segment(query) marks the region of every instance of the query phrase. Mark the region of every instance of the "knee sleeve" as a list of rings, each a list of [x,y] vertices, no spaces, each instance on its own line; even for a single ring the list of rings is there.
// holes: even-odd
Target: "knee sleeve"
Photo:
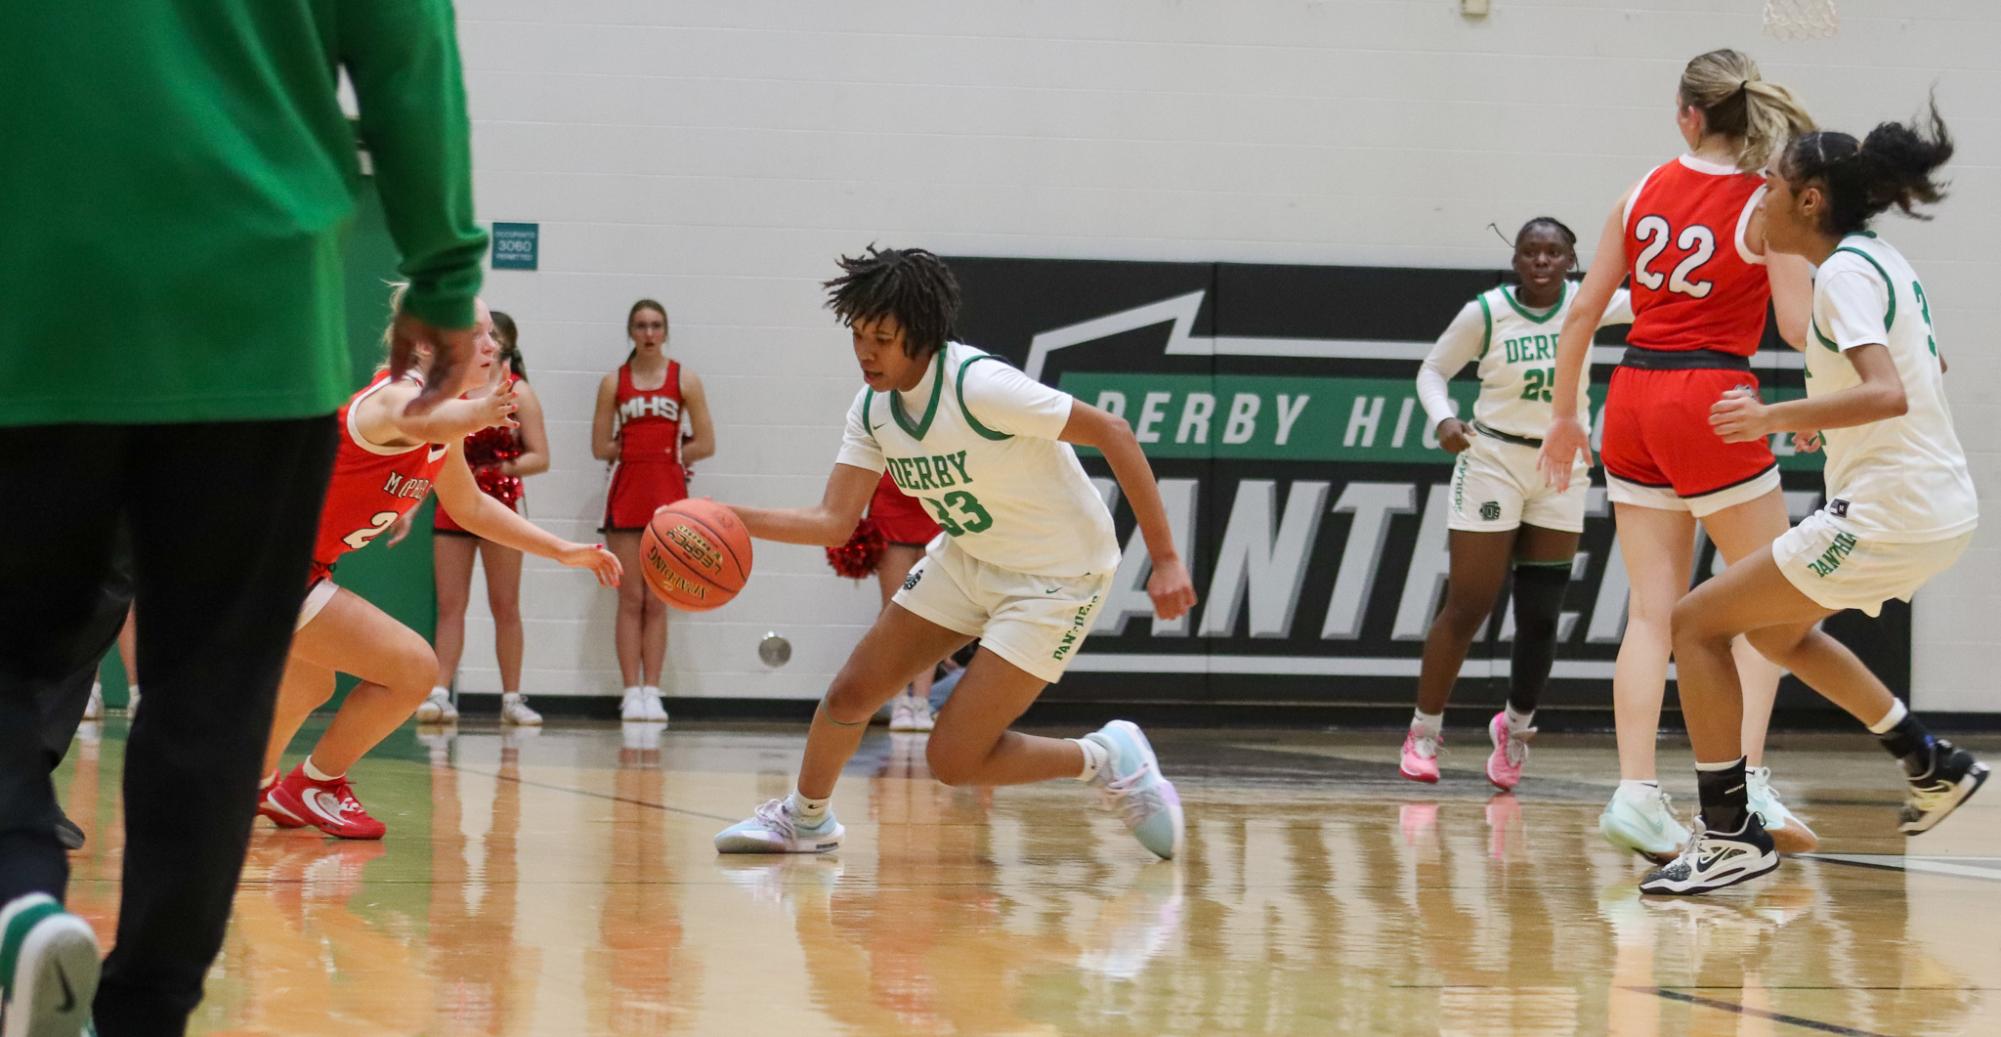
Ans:
[[[1570,581],[1570,564],[1519,564],[1514,571],[1513,610],[1516,628],[1511,663],[1510,705],[1523,712],[1534,710],[1546,685],[1555,655],[1555,645],[1564,596]]]

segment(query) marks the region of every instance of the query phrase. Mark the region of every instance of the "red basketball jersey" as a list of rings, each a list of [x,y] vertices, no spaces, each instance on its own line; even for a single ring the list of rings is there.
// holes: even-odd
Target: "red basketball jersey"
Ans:
[[[429,495],[448,454],[448,444],[430,444],[413,448],[379,447],[362,440],[355,423],[355,407],[391,381],[385,371],[349,399],[338,414],[341,437],[314,547],[311,580],[325,579],[340,556],[365,546],[388,529],[398,518],[416,508]]]
[[[1755,352],[1763,335],[1771,292],[1762,255],[1751,253],[1743,237],[1764,189],[1762,177],[1687,155],[1653,169],[1636,190],[1625,212],[1625,245],[1635,321],[1627,339],[1631,345],[1666,351],[1707,349],[1748,356]]]
[[[664,383],[659,388],[641,391],[634,386],[630,364],[620,366],[616,396],[616,434],[620,441],[620,465],[673,462],[680,465],[682,399],[679,363],[669,359]]]

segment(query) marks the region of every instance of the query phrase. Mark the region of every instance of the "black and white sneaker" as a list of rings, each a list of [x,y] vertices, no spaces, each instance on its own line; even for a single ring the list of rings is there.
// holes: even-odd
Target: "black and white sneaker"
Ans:
[[[1710,832],[1699,818],[1689,841],[1676,859],[1649,872],[1640,883],[1640,893],[1652,895],[1692,895],[1714,891],[1764,875],[1777,868],[1780,858],[1771,838],[1763,829],[1755,815],[1747,812],[1744,829],[1730,835]]]
[[[1976,792],[1988,777],[1989,768],[1970,753],[1943,739],[1935,739],[1928,759],[1915,756],[1905,760],[1910,794],[1900,813],[1899,830],[1907,835],[1921,834],[1935,827]],[[1923,765],[1922,773],[1912,773],[1914,763]]]

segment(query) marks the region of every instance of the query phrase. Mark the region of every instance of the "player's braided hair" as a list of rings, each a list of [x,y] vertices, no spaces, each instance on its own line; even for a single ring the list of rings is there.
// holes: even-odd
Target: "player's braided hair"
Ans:
[[[827,304],[844,326],[892,315],[905,331],[905,353],[915,358],[925,358],[938,351],[955,334],[961,294],[955,277],[940,258],[926,249],[879,249],[872,243],[861,256],[840,256],[838,263],[844,274],[824,283],[828,295]]]
[[[1944,183],[1932,178],[1933,172],[1952,157],[1955,147],[1933,101],[1926,116],[1912,124],[1886,122],[1878,125],[1861,141],[1846,133],[1831,131],[1812,132],[1795,139],[1782,157],[1780,169],[1795,191],[1818,179],[1828,200],[1821,229],[1829,234],[1844,235],[1864,229],[1873,217],[1894,206],[1913,218],[1930,219],[1912,208],[1914,204],[1933,204],[1945,197]]]
[[[1548,227],[1554,230],[1564,242],[1574,252],[1578,240],[1575,232],[1559,219],[1549,216],[1537,216],[1524,223],[1516,235],[1513,244],[1518,248],[1522,241],[1531,230],[1539,226]]]

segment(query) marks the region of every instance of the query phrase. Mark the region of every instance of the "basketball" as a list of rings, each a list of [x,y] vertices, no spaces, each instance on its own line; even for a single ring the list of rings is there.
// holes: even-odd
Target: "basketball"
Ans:
[[[645,581],[654,594],[670,605],[686,611],[706,611],[722,606],[734,598],[747,582],[753,556],[750,537],[737,516],[727,507],[706,499],[688,499],[657,509],[642,535],[641,566]]]

